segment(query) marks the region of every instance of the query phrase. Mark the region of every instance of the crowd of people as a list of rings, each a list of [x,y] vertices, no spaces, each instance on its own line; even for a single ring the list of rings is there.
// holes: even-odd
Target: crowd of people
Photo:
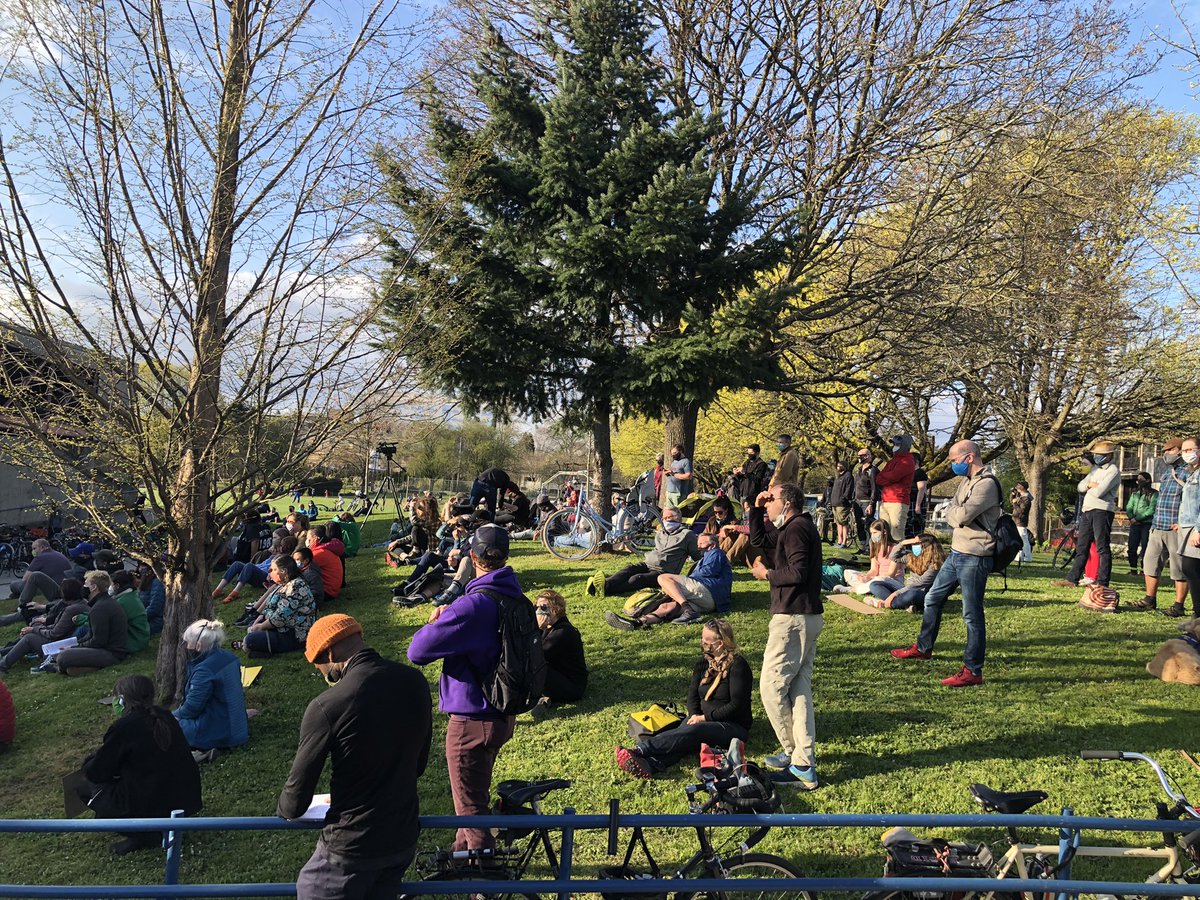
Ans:
[[[799,463],[788,436],[780,435],[774,468],[750,445],[726,495],[715,499],[702,522],[684,523],[681,508],[691,492],[692,466],[679,447],[659,466],[667,499],[651,551],[613,574],[595,573],[584,587],[593,596],[629,598],[623,611],[604,615],[621,632],[646,631],[667,623],[700,623],[700,654],[687,685],[686,716],[676,725],[614,750],[617,767],[636,778],[651,778],[710,746],[748,739],[753,723],[754,673],[729,621],[735,566],[767,584],[769,617],[756,688],[778,746],[763,759],[777,784],[810,790],[820,787],[813,691],[827,593],[855,593],[881,609],[906,610],[921,617],[911,644],[890,651],[905,663],[932,660],[948,599],[959,591],[967,634],[960,668],[940,681],[948,689],[983,685],[987,652],[985,596],[1001,539],[1005,494],[976,442],[959,441],[947,453],[956,488],[943,509],[950,543],[926,529],[930,486],[908,436],[897,436],[882,467],[861,450],[853,467],[838,463],[815,515],[795,476]],[[401,880],[417,849],[418,779],[429,763],[434,711],[427,679],[411,667],[384,659],[367,645],[360,623],[342,612],[321,616],[319,608],[344,587],[350,533],[342,516],[320,526],[293,510],[278,529],[265,529],[257,513],[248,516],[212,598],[230,602],[252,588],[264,590],[242,615],[247,634],[225,650],[226,626],[216,620],[198,619],[182,635],[189,663],[183,699],[173,711],[155,705],[153,684],[142,676],[124,676],[114,687],[119,717],[82,767],[75,791],[99,815],[115,818],[200,810],[198,754],[244,745],[250,738],[238,650],[258,658],[301,650],[329,685],[303,712],[296,755],[278,801],[278,815],[294,820],[309,810],[322,769],[332,762],[330,807],[317,846],[297,879],[301,898],[383,895]],[[440,663],[437,706],[446,719],[444,755],[455,814],[473,816],[490,810],[492,773],[522,711],[544,721],[559,706],[584,700],[590,676],[584,643],[561,592],[543,589],[530,600],[510,562],[511,542],[534,524],[539,511],[501,469],[490,469],[441,510],[432,495],[413,498],[410,521],[394,529],[383,555],[397,567],[415,567],[396,597],[409,598],[420,584],[431,584],[428,621],[413,634],[406,656],[413,667]],[[57,669],[71,675],[111,666],[147,645],[155,604],[161,621],[161,585],[145,571],[87,569],[47,545],[37,547],[36,568],[12,591],[19,608],[4,624],[26,623],[0,660],[0,671],[69,634],[77,643],[57,653]],[[1142,609],[1154,609],[1163,567],[1175,583],[1174,602],[1164,613],[1178,617],[1190,592],[1195,615],[1200,589],[1200,451],[1192,438],[1166,443],[1159,491],[1145,472],[1125,507],[1130,520],[1129,569],[1146,579]],[[1092,545],[1100,559],[1094,581],[1106,587],[1112,576],[1111,535],[1118,483],[1112,445],[1099,441],[1088,454],[1089,470],[1080,482],[1079,556],[1064,583],[1080,584]],[[497,688],[516,658],[536,667],[535,693],[514,708]],[[1007,495],[1023,558],[1032,555],[1029,488],[1020,482]],[[457,831],[454,850],[487,849],[495,843],[491,830],[466,826]],[[824,558],[821,510],[829,513],[834,550],[854,550],[847,559]],[[525,609],[536,651],[515,656]],[[131,832],[113,850],[126,853],[147,843]],[[5,745],[5,691],[0,696],[0,748]]]

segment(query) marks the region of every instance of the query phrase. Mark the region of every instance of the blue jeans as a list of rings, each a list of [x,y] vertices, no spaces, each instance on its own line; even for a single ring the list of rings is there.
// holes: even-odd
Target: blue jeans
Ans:
[[[470,510],[474,510],[481,501],[485,502],[488,510],[494,515],[497,510],[499,489],[476,479],[473,484],[468,502]]]
[[[227,583],[236,581],[239,587],[249,583],[256,587],[265,587],[268,575],[255,565],[238,561],[234,561],[226,571],[222,580]]]
[[[964,666],[974,674],[981,675],[986,651],[984,596],[987,578],[992,568],[992,558],[969,555],[953,550],[941,568],[925,597],[922,624],[916,646],[923,652],[931,653],[936,641],[946,600],[956,587],[961,587],[964,619],[967,630],[967,639],[964,654]]]

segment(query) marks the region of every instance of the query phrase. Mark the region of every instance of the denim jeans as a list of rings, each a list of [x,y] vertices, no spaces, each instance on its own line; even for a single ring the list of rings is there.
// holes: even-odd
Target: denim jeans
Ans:
[[[963,615],[967,630],[967,637],[964,658],[964,666],[974,674],[981,675],[986,651],[984,596],[987,578],[992,568],[992,558],[969,555],[953,550],[941,568],[925,597],[922,624],[917,644],[921,651],[931,654],[939,631],[945,602],[956,587],[962,587]]]

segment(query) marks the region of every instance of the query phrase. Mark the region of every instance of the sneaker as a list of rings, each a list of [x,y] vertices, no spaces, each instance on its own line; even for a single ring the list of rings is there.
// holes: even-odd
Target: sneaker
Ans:
[[[59,674],[60,670],[55,659],[49,658],[39,665],[30,669],[31,674]]]
[[[788,768],[791,764],[791,753],[781,749],[780,751],[764,759],[764,765],[767,767],[780,770]]]
[[[540,722],[549,717],[553,705],[548,697],[541,697],[531,711],[531,715],[534,721]]]
[[[1057,587],[1078,587],[1079,583],[1066,579],[1061,578],[1057,579],[1051,580],[1051,585]]]
[[[628,617],[623,616],[611,611],[605,612],[605,620],[607,624],[619,630],[628,631],[636,630],[642,625],[638,620]]]
[[[692,625],[700,623],[703,617],[689,610],[683,615],[670,621],[675,625]]]
[[[804,767],[789,765],[785,770],[768,773],[770,780],[777,784],[798,787],[808,790],[815,790],[819,785],[816,771],[814,766]]]
[[[984,682],[982,675],[976,675],[964,666],[958,673],[941,681],[944,686],[953,688],[969,686],[982,685]]]
[[[933,653],[921,651],[915,643],[906,648],[891,649],[890,653],[893,658],[900,659],[911,659],[928,660],[933,658]]]
[[[223,604],[228,604],[234,602],[238,599],[239,595],[238,590],[233,590],[220,602]]]
[[[643,759],[637,754],[625,747],[617,746],[615,750],[615,756],[618,767],[633,777],[645,780],[650,780],[654,776]]]
[[[1184,605],[1175,602],[1170,608],[1160,611],[1161,615],[1172,618],[1181,618],[1186,615]]]
[[[851,589],[848,585],[841,584],[831,587],[831,593],[838,594],[847,594],[851,593]]]

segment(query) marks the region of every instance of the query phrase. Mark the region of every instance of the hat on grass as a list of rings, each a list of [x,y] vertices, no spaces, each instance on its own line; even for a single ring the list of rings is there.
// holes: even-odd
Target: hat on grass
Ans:
[[[362,627],[352,616],[339,613],[328,615],[316,620],[307,635],[305,655],[310,663],[314,663],[319,656],[343,639],[356,635],[362,635]]]

